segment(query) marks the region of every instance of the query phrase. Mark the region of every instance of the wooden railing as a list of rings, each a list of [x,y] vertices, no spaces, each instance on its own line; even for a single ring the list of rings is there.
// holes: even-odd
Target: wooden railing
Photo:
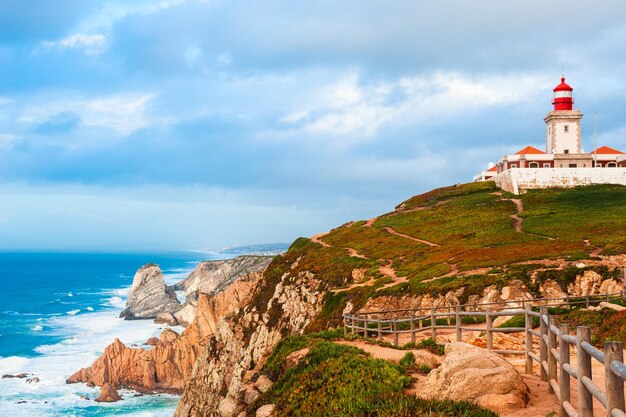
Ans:
[[[356,334],[382,341],[385,335],[392,335],[393,345],[398,346],[400,335],[409,334],[411,343],[416,343],[416,334],[429,331],[431,339],[437,341],[437,329],[455,329],[455,341],[462,341],[463,331],[484,332],[488,349],[497,353],[526,355],[525,372],[533,374],[533,362],[538,362],[541,379],[548,382],[548,391],[557,396],[560,403],[560,417],[593,417],[593,397],[607,410],[607,417],[626,417],[624,401],[624,382],[626,378],[626,367],[624,363],[622,342],[605,342],[603,352],[592,345],[589,327],[577,326],[576,335],[571,335],[568,324],[555,325],[555,315],[548,315],[548,305],[560,304],[569,308],[583,304],[587,306],[602,301],[608,301],[626,298],[626,291],[596,296],[559,298],[438,307],[429,309],[414,309],[379,311],[344,315],[344,334]],[[524,350],[510,350],[494,349],[493,338],[494,333],[524,333]],[[523,316],[524,327],[511,327],[499,328],[493,326],[494,318],[501,316]],[[604,392],[592,379],[592,358],[605,365]],[[570,388],[571,378],[577,379],[577,409],[572,405]],[[463,318],[479,319],[481,326],[470,327],[463,324]],[[576,365],[570,363],[571,346],[575,346]],[[539,338],[539,353],[533,351],[533,337]],[[533,318],[539,318],[539,330],[533,329]]]

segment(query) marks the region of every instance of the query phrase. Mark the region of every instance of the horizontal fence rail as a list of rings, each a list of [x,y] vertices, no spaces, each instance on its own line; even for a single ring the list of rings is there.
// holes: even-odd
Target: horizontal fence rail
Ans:
[[[352,334],[381,341],[391,334],[394,346],[399,346],[400,335],[409,335],[411,343],[415,344],[417,334],[425,333],[436,341],[439,330],[454,330],[454,340],[462,341],[463,333],[468,331],[484,333],[487,349],[502,354],[525,355],[525,373],[532,374],[534,362],[538,364],[541,379],[547,383],[549,393],[556,395],[560,404],[559,417],[593,417],[594,398],[605,408],[607,417],[626,417],[624,394],[624,383],[626,379],[626,365],[623,358],[623,343],[616,341],[606,341],[602,351],[592,346],[590,327],[577,326],[575,334],[570,334],[569,325],[564,323],[556,326],[556,316],[548,314],[548,306],[564,306],[568,308],[583,305],[587,307],[597,302],[626,299],[626,291],[592,296],[509,301],[425,308],[363,312],[343,315],[345,335]],[[524,333],[524,350],[494,349],[493,333]],[[493,327],[494,319],[501,316],[523,317],[524,327]],[[592,371],[593,360],[603,364],[605,375],[603,384],[593,380]],[[574,378],[578,393],[574,402],[571,397],[571,382]],[[533,351],[536,338],[538,342],[539,352]],[[571,362],[572,346],[575,352],[575,362]],[[538,330],[532,323],[538,319],[539,323]]]

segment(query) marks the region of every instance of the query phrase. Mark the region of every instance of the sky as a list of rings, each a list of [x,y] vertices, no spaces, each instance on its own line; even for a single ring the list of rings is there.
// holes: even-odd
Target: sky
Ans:
[[[593,149],[593,111],[598,113],[598,143],[626,150],[626,4],[622,1],[490,1],[254,0],[108,0],[0,0],[0,250],[118,250],[218,249],[234,245],[291,241],[336,227],[349,220],[369,218],[392,210],[399,202],[438,186],[467,182],[489,162],[531,144],[540,148],[545,145],[543,117],[550,109],[551,95],[563,72],[574,89],[576,107],[583,111],[583,147]]]

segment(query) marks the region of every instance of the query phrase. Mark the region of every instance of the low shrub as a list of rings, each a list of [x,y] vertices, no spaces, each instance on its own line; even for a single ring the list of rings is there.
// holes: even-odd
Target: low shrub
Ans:
[[[410,368],[414,366],[416,361],[415,355],[413,354],[414,353],[409,351],[403,356],[399,362],[402,367],[406,368]]]
[[[437,344],[436,341],[431,338],[427,338],[419,342],[416,346],[416,348],[430,351],[430,352],[441,356],[444,355],[445,351],[445,346],[440,344]]]

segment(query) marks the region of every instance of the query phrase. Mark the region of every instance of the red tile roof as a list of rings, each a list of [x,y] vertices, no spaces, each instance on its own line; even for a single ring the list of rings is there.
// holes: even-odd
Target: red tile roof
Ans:
[[[494,172],[498,170],[497,166],[494,166],[490,168],[486,171],[489,172]]]
[[[603,146],[601,147],[596,149],[595,152],[595,153],[600,154],[624,154],[624,152],[622,152],[613,148],[611,148],[607,146]],[[594,152],[592,151],[591,153],[593,154]]]
[[[516,155],[535,154],[544,154],[546,153],[536,148],[531,146],[527,146],[527,147],[517,152],[516,151]]]

